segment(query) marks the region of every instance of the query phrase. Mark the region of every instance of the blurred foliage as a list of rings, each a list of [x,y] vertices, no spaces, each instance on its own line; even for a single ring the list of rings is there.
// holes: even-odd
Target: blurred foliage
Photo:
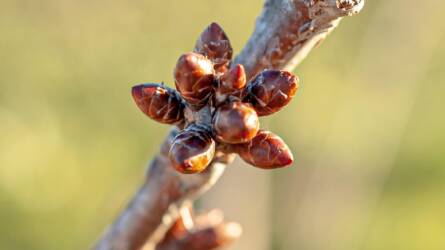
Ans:
[[[172,69],[179,54],[190,50],[202,29],[212,21],[220,22],[231,39],[237,53],[249,36],[263,1],[108,1],[2,0],[0,11],[0,231],[0,249],[87,249],[124,205],[142,180],[146,163],[156,152],[169,127],[152,122],[141,114],[131,100],[130,89],[134,84],[149,81],[164,82],[172,87]],[[328,159],[333,155],[350,164],[356,173],[365,170],[372,187],[382,188],[360,240],[360,249],[445,249],[445,130],[444,102],[445,84],[445,64],[444,22],[437,21],[445,4],[439,1],[429,0],[419,7],[414,0],[392,2],[402,6],[400,12],[384,6],[384,0],[372,0],[360,16],[348,19],[295,71],[304,81],[295,101],[282,112],[264,123],[284,138],[297,153],[296,168],[270,174],[274,181],[272,210],[283,212],[272,216],[274,249],[311,249],[292,229],[289,218],[300,205],[286,194],[296,175],[302,175],[315,165],[322,165],[319,147],[328,148],[322,156]],[[378,171],[380,164],[391,167],[381,176]],[[405,79],[413,70],[417,70],[416,79]],[[389,152],[384,163],[380,161],[380,152]],[[421,61],[415,60],[417,55],[426,55]],[[332,169],[341,162],[334,159]],[[316,239],[323,241],[323,234]]]

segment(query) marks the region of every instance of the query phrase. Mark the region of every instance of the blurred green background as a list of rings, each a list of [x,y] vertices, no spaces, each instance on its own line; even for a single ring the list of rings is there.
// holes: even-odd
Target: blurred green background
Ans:
[[[231,249],[339,250],[362,249],[438,250],[445,249],[445,73],[445,23],[442,12],[445,2],[437,0],[416,1],[412,0],[369,0],[362,14],[344,20],[338,29],[294,71],[302,80],[300,91],[290,106],[270,119],[264,119],[261,125],[282,136],[294,152],[296,160],[293,167],[272,172],[255,169],[237,161],[214,188],[200,202],[201,209],[222,208],[228,220],[241,221],[245,234]],[[0,249],[87,249],[124,206],[142,180],[146,163],[156,152],[169,127],[148,120],[135,106],[130,95],[130,89],[135,83],[164,81],[172,87],[172,69],[179,54],[191,50],[197,36],[211,21],[218,21],[225,29],[238,53],[253,29],[254,21],[262,6],[261,0],[137,1],[0,0]]]

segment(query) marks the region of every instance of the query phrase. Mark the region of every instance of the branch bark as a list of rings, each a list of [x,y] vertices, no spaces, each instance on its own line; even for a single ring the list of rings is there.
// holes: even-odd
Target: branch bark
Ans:
[[[257,20],[255,30],[245,47],[235,61],[236,63],[243,64],[249,77],[253,76],[264,69],[283,69],[291,71],[307,56],[310,51],[326,38],[326,37],[339,23],[342,17],[356,14],[363,8],[365,0],[266,0],[263,11]]]
[[[261,14],[257,19],[255,29],[249,40],[235,62],[244,65],[249,79],[264,69],[285,69],[290,71],[300,63],[314,47],[322,41],[338,24],[342,17],[358,13],[363,7],[365,0],[266,0]],[[204,173],[190,175],[183,175],[176,172],[171,165],[167,156],[169,147],[178,129],[173,129],[165,140],[160,152],[150,164],[145,181],[127,207],[110,227],[106,231],[96,245],[95,249],[105,250],[114,249],[140,249],[147,243],[153,246],[162,238],[167,230],[179,216],[178,209],[185,200],[194,199],[214,185],[224,171],[226,164],[230,162],[230,156],[221,154]]]

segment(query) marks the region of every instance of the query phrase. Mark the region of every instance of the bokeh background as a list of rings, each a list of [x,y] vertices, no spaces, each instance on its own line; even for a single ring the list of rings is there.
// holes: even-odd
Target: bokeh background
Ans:
[[[229,167],[222,179],[198,204],[201,209],[222,208],[228,220],[240,221],[244,228],[244,236],[230,249],[319,250],[412,250],[445,250],[445,22],[443,18],[444,0],[369,0],[362,14],[344,20],[338,29],[294,71],[302,80],[301,89],[291,105],[271,119],[262,119],[262,126],[282,136],[293,150],[296,160],[292,167],[275,171],[258,170],[238,161]],[[156,153],[169,127],[152,122],[137,109],[129,94],[133,84],[150,81],[163,81],[172,87],[172,68],[180,54],[190,50],[202,29],[214,20],[224,27],[238,53],[250,34],[262,4],[261,0],[132,1],[0,0],[0,249],[87,249],[124,206],[141,182],[147,161]]]

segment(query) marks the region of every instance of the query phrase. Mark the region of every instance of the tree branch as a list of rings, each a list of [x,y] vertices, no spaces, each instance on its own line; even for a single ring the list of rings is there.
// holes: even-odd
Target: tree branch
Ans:
[[[264,69],[283,69],[291,71],[303,60],[314,47],[324,40],[329,33],[338,25],[342,17],[352,15],[358,13],[364,6],[364,0],[266,0],[263,11],[257,20],[255,30],[245,47],[240,54],[235,60],[236,63],[243,64],[250,78]]]
[[[225,168],[225,164],[216,162],[211,165],[213,166],[202,173],[194,175],[184,175],[180,174],[170,165],[170,161],[167,156],[170,145],[173,139],[177,133],[177,129],[172,129],[161,148],[161,152],[150,164],[147,173],[147,177],[143,185],[135,195],[130,203],[118,218],[108,229],[94,249],[138,249],[145,244],[148,239],[153,242],[157,242],[161,239],[168,228],[179,215],[177,208],[183,202],[196,196],[210,188],[222,174]]]
[[[290,71],[306,57],[308,53],[328,35],[338,24],[342,17],[352,15],[359,12],[363,7],[365,0],[266,0],[263,11],[257,20],[254,32],[235,62],[244,65],[249,79],[264,69],[285,69]],[[153,245],[160,240],[171,225],[179,217],[178,208],[182,202],[188,199],[194,199],[214,185],[223,172],[226,164],[230,162],[230,156],[221,153],[206,171],[200,174],[188,175],[179,174],[173,169],[167,156],[170,145],[177,131],[173,129],[168,136],[163,145],[160,153],[150,164],[145,181],[128,206],[107,230],[94,248],[103,250],[116,249],[139,249],[148,242]]]

